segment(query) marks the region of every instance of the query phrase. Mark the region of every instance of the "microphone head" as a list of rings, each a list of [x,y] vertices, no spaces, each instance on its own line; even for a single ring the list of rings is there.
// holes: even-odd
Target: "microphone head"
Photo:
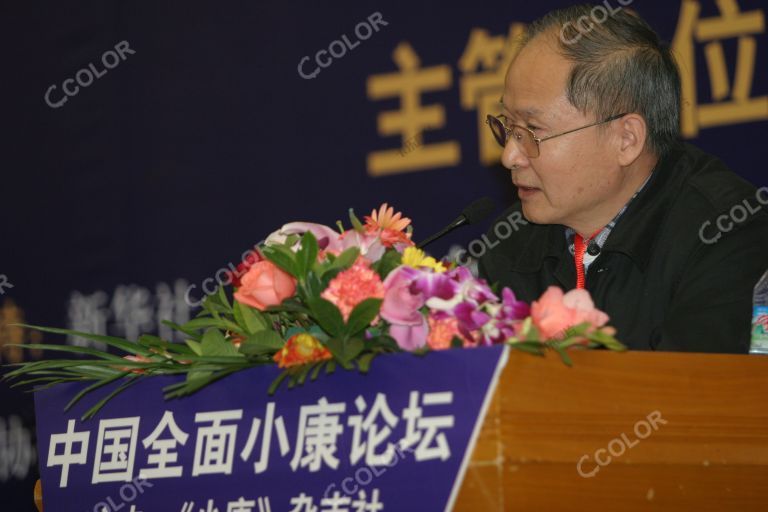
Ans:
[[[496,207],[494,201],[488,197],[483,197],[474,201],[463,210],[462,215],[466,220],[467,224],[474,224],[482,221],[492,214]]]

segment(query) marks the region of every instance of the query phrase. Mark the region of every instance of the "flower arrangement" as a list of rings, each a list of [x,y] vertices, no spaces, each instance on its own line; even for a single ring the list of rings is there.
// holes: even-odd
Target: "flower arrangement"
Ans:
[[[200,314],[184,325],[165,323],[185,335],[186,343],[173,343],[152,335],[143,335],[135,342],[120,338],[45,327],[29,326],[50,333],[73,334],[101,342],[128,354],[123,356],[88,348],[63,345],[38,345],[34,346],[91,357],[25,363],[8,374],[7,378],[22,379],[14,385],[31,384],[46,387],[64,382],[85,381],[93,382],[69,403],[67,409],[88,393],[119,380],[121,384],[84,414],[89,418],[113,396],[140,379],[155,375],[183,374],[187,378],[164,389],[166,399],[187,395],[236,371],[259,365],[275,364],[283,370],[268,391],[271,395],[287,379],[289,388],[316,379],[322,370],[329,374],[339,367],[367,372],[375,356],[404,350],[418,354],[453,348],[467,348],[505,343],[516,349],[540,355],[553,349],[570,365],[569,347],[625,349],[614,337],[615,330],[607,326],[608,316],[595,308],[587,290],[565,292],[553,286],[529,306],[506,287],[498,294],[484,281],[473,276],[467,268],[435,260],[413,245],[410,221],[385,203],[361,221],[350,211],[351,228],[345,229],[339,221],[338,231],[323,225],[301,222],[288,223],[274,233],[231,272],[231,294],[223,286],[204,300]]]

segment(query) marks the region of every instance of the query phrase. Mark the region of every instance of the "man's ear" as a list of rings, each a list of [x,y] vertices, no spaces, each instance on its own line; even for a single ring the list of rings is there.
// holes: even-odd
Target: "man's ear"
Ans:
[[[631,113],[615,121],[616,124],[614,129],[618,131],[619,144],[618,163],[623,167],[631,165],[642,153],[646,146],[647,126],[645,119],[641,116],[635,113]]]

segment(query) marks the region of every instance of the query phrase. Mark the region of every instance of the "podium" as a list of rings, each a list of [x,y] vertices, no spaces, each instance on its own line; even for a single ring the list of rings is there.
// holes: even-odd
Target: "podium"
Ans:
[[[768,504],[768,358],[756,356],[634,352],[616,353],[596,352],[571,352],[575,366],[568,368],[553,354],[544,359],[513,352],[501,378],[463,483],[455,510],[467,511],[482,510],[524,511],[528,510],[715,511],[767,510]],[[586,455],[581,472],[589,475],[597,466],[600,470],[591,477],[581,477],[576,464]],[[602,449],[597,459],[609,463],[601,467],[595,462],[596,452]],[[650,434],[645,424],[657,423]]]
[[[454,510],[468,511],[487,510],[561,510],[682,511],[765,510],[768,503],[768,358],[756,356],[668,353],[572,351],[573,367],[566,367],[555,354],[541,358],[513,351],[503,372],[476,443]]]

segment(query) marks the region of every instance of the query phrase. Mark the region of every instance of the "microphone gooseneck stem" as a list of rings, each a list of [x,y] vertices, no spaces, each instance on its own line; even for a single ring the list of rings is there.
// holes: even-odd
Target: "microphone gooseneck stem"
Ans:
[[[467,222],[466,216],[462,215],[447,226],[438,232],[429,237],[417,245],[417,248],[422,249],[429,244],[445,235],[451,231],[461,226]]]

